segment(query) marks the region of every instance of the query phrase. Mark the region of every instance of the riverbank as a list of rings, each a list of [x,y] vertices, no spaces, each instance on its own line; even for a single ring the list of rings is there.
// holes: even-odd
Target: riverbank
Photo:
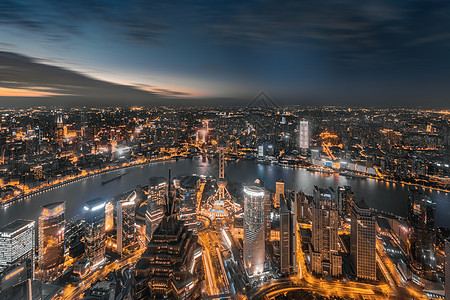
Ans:
[[[58,181],[48,184],[44,184],[38,187],[34,188],[27,192],[21,194],[15,197],[4,199],[1,200],[0,208],[6,208],[10,205],[15,202],[20,201],[45,192],[76,182],[89,178],[98,176],[112,172],[139,166],[143,166],[149,164],[175,160],[175,157],[165,157],[163,158],[159,158],[147,160],[141,162],[137,161],[130,163],[124,165],[111,167],[109,166],[103,169],[90,171],[83,171],[80,175],[56,180]]]
[[[289,168],[294,169],[301,169],[306,170],[310,172],[316,172],[324,174],[330,174],[328,175],[338,174],[341,176],[343,176],[355,179],[374,179],[374,180],[388,183],[405,185],[410,186],[421,188],[425,191],[425,190],[429,190],[430,192],[435,191],[439,193],[442,192],[446,194],[450,194],[450,189],[440,188],[434,187],[418,184],[407,182],[384,178],[379,176],[375,176],[369,175],[365,173],[360,173],[356,174],[348,173],[343,174],[339,170],[327,169],[316,168],[309,166],[298,165],[284,164],[275,164],[281,167]],[[264,165],[264,163],[257,162],[260,164]]]

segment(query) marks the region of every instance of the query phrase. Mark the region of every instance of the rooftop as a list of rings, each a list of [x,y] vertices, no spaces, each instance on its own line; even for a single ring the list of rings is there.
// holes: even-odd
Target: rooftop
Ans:
[[[35,222],[31,220],[18,219],[0,228],[0,233],[12,233],[29,225],[34,225]]]

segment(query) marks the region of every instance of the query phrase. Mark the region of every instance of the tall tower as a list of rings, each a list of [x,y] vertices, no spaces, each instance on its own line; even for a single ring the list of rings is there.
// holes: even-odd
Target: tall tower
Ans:
[[[263,272],[265,260],[265,241],[264,206],[264,199],[265,193],[262,188],[255,186],[244,186],[244,236],[243,249],[244,265],[249,275],[254,275]]]
[[[39,253],[38,257],[39,273],[39,277],[44,281],[49,281],[57,277],[63,270],[65,257],[64,259],[65,211],[65,202],[57,202],[42,206],[41,215],[38,220],[38,227]]]
[[[64,133],[64,125],[62,115],[63,114],[59,113],[57,115],[57,122],[56,135],[57,143],[61,146],[63,145]]]
[[[202,258],[202,250],[198,240],[198,236],[188,229],[179,217],[178,213],[179,209],[175,209],[174,195],[170,191],[170,170],[169,172],[169,190],[168,195],[165,199],[165,212],[159,224],[153,233],[145,251],[133,269],[135,284],[133,299],[160,299],[164,298],[175,299],[200,299],[202,291],[202,273],[203,267]]]
[[[310,136],[309,129],[309,122],[305,120],[301,120],[299,124],[299,144],[300,148],[302,151],[306,151],[309,147],[309,140]]]
[[[284,185],[284,181],[280,179],[276,181],[275,196],[274,207],[276,208],[280,207],[280,199],[281,195],[284,195],[285,189]]]
[[[148,192],[147,204],[146,217],[146,244],[150,241],[153,233],[158,226],[162,219],[164,215],[164,210],[165,200],[167,196],[168,192],[168,180],[164,177],[151,177],[149,181]]]
[[[356,202],[352,209],[351,218],[351,229],[350,250],[351,260],[355,268],[357,277],[360,278],[372,280],[376,280],[376,240],[375,219],[366,203],[362,199],[361,201]]]
[[[435,251],[434,247],[436,242],[436,232],[435,217],[436,203],[423,193],[423,191],[413,187],[410,191],[408,205],[408,222],[412,229],[409,239],[409,246],[408,253],[413,271],[423,277],[430,280],[434,278],[435,274],[436,262]]]
[[[118,201],[117,206],[117,251],[121,256],[124,249],[129,246],[133,245],[135,241],[135,230],[136,232],[135,223],[135,211],[136,203],[135,201],[137,196],[135,190],[124,200]]]
[[[292,272],[294,268],[295,244],[295,240],[293,235],[294,227],[294,217],[292,213],[292,204],[290,200],[286,199],[284,194],[281,194],[280,197],[280,256],[280,270],[282,274],[288,274]]]
[[[335,193],[332,188],[326,188],[326,189],[315,186],[314,191],[312,209],[313,220],[312,225],[312,243],[313,249],[311,262],[313,272],[317,274],[328,274],[332,276],[338,276],[342,274],[342,258],[338,251],[338,228],[339,222],[338,205]]]
[[[226,216],[229,214],[229,210],[236,206],[232,202],[232,198],[229,192],[226,187],[227,185],[227,181],[225,178],[225,167],[224,148],[220,146],[218,150],[219,162],[219,177],[217,183],[218,188],[215,194],[211,197],[209,202],[213,208],[210,211],[212,216],[214,216],[218,218]]]

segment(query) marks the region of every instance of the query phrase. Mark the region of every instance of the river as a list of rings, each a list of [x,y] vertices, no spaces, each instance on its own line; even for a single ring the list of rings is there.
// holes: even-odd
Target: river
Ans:
[[[217,176],[218,170],[217,161],[213,159],[208,159],[204,161],[200,158],[189,160],[169,161],[134,167],[92,177],[59,187],[11,204],[6,209],[0,209],[0,227],[18,218],[35,220],[39,217],[40,209],[42,205],[58,201],[66,201],[66,218],[71,218],[82,213],[83,202],[98,197],[109,199],[115,195],[134,188],[138,185],[146,185],[150,176],[167,176],[170,167],[174,176],[195,174]],[[226,176],[229,182],[250,183],[260,177],[269,188],[274,189],[276,179],[284,179],[286,189],[300,189],[311,195],[314,185],[325,187],[343,185],[350,185],[358,198],[362,197],[370,207],[402,216],[406,216],[407,210],[408,186],[404,185],[384,182],[371,179],[354,179],[334,174],[313,173],[303,169],[295,169],[273,165],[264,165],[251,161],[242,161],[236,162],[228,162],[226,166]],[[450,228],[450,195],[443,192],[430,192],[427,188],[427,192],[437,204],[436,213],[437,225]],[[105,184],[101,182],[115,177],[120,174],[125,174],[120,178]]]

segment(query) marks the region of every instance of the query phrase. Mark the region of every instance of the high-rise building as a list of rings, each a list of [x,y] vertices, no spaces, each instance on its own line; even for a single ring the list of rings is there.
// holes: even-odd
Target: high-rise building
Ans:
[[[279,208],[280,206],[280,198],[282,194],[283,196],[285,192],[284,181],[282,180],[278,180],[276,181],[274,201],[274,206],[275,208]]]
[[[244,265],[249,275],[254,275],[263,272],[265,260],[265,239],[264,206],[265,194],[264,189],[256,186],[244,186],[244,231],[243,254]]]
[[[39,277],[44,281],[50,281],[60,275],[63,270],[65,258],[64,256],[65,248],[65,202],[57,202],[42,206],[41,210],[41,214],[38,220],[38,242],[39,246],[38,257],[38,271]]]
[[[446,239],[445,242],[445,300],[450,300],[450,243],[449,239]]]
[[[281,273],[287,275],[295,271],[296,239],[295,231],[296,229],[296,224],[295,217],[293,209],[296,208],[292,205],[296,202],[291,198],[294,197],[294,199],[296,194],[293,190],[292,192],[287,193],[288,195],[281,194],[280,197],[280,263],[280,269]]]
[[[198,241],[198,237],[184,225],[175,211],[173,198],[170,192],[164,207],[164,216],[156,229],[153,233],[146,250],[136,264],[133,271],[136,284],[135,285],[133,299],[160,299],[164,298],[175,299],[201,299],[201,289],[203,277],[202,271],[203,267],[201,256],[202,256],[202,250]]]
[[[313,272],[317,274],[327,274],[333,276],[338,276],[342,274],[342,258],[338,250],[338,228],[339,222],[338,207],[338,203],[335,191],[331,188],[320,188],[315,185],[312,206],[312,215],[313,219],[312,224],[312,246],[311,263]]]
[[[57,116],[57,122],[56,135],[57,143],[61,146],[63,145],[64,133],[64,127],[63,118],[61,113],[58,113]]]
[[[197,233],[198,222],[197,217],[197,194],[199,187],[200,177],[194,175],[188,176],[182,178],[179,185],[178,190],[177,188],[180,204],[180,219],[184,222],[184,226],[185,226],[191,231]]]
[[[107,202],[105,206],[105,231],[108,232],[114,229],[114,207],[113,203],[109,202]]]
[[[366,203],[362,200],[356,202],[352,209],[351,220],[350,254],[352,263],[355,268],[357,277],[363,279],[376,280],[376,236],[375,219]]]
[[[166,178],[162,177],[151,177],[149,181],[148,192],[147,204],[146,217],[146,242],[148,243],[151,239],[153,233],[158,226],[162,219],[164,215],[164,206],[166,199],[168,191],[168,182]]]
[[[341,218],[347,219],[351,216],[352,208],[354,200],[355,195],[352,191],[351,187],[349,186],[339,186],[338,189],[338,196],[339,210],[339,214],[343,217]]]
[[[429,197],[425,195],[423,191],[414,187],[413,189],[410,189],[408,203],[408,222],[410,226],[410,231],[408,253],[411,262],[411,266],[414,272],[427,279],[433,279],[435,275],[436,262],[435,251],[436,235],[435,214],[436,204]]]
[[[125,200],[121,200],[117,202],[117,253],[122,254],[124,249],[131,246],[135,243],[136,233],[135,221],[136,207],[136,198],[137,196],[134,190]]]
[[[96,198],[86,202],[84,206],[85,214],[84,218],[86,223],[85,238],[85,255],[91,266],[91,270],[95,268],[105,261],[105,256],[106,237],[105,232],[105,210],[106,200],[102,198]]]
[[[300,149],[305,150],[307,150],[309,147],[309,141],[310,137],[309,130],[309,122],[305,120],[301,120],[299,124],[299,143]]]
[[[0,228],[0,273],[5,269],[12,266],[21,264],[25,262],[26,274],[27,278],[34,279],[34,264],[35,242],[35,223],[34,221],[18,219]]]

